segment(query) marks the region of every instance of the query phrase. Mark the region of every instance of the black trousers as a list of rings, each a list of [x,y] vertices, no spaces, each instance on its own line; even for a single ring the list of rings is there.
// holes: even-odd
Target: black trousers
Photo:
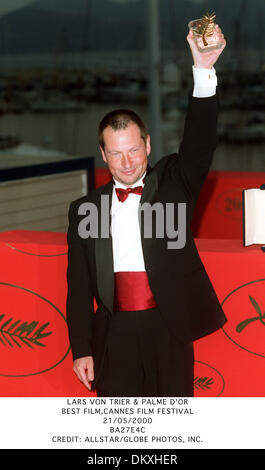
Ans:
[[[155,396],[177,396],[188,397],[193,396],[194,362],[193,343],[182,343],[177,340],[164,323],[158,308],[140,311],[114,312],[112,316],[103,365],[96,387],[97,396]]]

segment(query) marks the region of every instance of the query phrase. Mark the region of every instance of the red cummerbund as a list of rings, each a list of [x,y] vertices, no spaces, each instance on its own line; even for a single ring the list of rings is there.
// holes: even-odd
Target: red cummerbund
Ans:
[[[115,284],[114,307],[114,311],[128,311],[143,310],[153,308],[157,306],[154,298],[150,288],[148,278],[146,272],[115,272]]]

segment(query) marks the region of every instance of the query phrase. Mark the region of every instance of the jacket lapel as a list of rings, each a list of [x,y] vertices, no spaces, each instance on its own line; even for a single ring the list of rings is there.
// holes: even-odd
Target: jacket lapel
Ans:
[[[156,196],[158,188],[158,179],[156,171],[150,171],[153,169],[149,166],[148,166],[146,179],[143,191],[140,202],[138,213],[138,218],[140,225],[141,236],[141,240],[144,258],[146,263],[146,257],[150,251],[152,244],[152,238],[148,238],[144,236],[144,224],[145,224],[143,211],[141,213],[141,206],[145,204],[145,203],[152,204]]]
[[[158,181],[157,174],[148,164],[146,177],[142,195],[140,201],[140,205],[146,202],[151,203],[152,203],[153,200],[156,194],[158,187]]]
[[[96,263],[97,283],[99,296],[103,303],[111,313],[113,311],[114,289],[114,276],[113,259],[112,238],[110,232],[111,217],[110,212],[112,199],[113,181],[107,184],[99,195],[98,206],[99,230],[98,238],[95,239],[95,257]],[[109,236],[102,236],[101,225],[102,202],[101,195],[109,196],[105,199],[108,203],[109,219],[108,230]]]

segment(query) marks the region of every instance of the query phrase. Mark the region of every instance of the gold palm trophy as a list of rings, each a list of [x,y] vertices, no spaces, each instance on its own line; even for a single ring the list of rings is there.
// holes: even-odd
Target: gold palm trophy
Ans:
[[[215,25],[214,21],[216,17],[215,12],[210,14],[208,13],[200,19],[193,20],[189,22],[188,26],[193,32],[195,41],[200,52],[207,52],[214,49],[219,49],[224,43],[220,33],[217,28],[216,23]]]

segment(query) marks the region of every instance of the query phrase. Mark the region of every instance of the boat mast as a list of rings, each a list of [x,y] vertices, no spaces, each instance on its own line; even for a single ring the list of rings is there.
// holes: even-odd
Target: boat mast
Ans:
[[[88,71],[86,60],[87,60],[87,56],[89,44],[89,30],[93,5],[93,0],[86,0],[85,2],[84,21],[84,25],[81,49],[80,53],[79,68],[78,73],[83,75],[84,73]],[[78,141],[80,121],[80,113],[77,112],[74,119],[73,130],[72,134],[71,151],[72,155],[76,154]]]
[[[161,107],[160,84],[160,52],[159,29],[159,7],[158,0],[148,0],[147,16],[148,15],[147,21],[148,25],[148,40],[147,55],[149,63],[149,102],[150,124],[150,128],[152,151],[152,163],[154,164],[161,158],[162,154],[161,122]]]

